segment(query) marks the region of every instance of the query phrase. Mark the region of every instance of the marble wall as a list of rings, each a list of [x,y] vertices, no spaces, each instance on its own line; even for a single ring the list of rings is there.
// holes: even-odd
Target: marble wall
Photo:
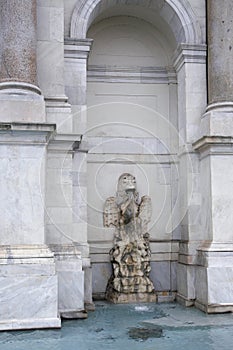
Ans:
[[[125,172],[133,173],[138,181],[139,192],[147,194],[152,198],[153,214],[149,229],[152,254],[151,277],[160,301],[176,299],[187,305],[194,305],[208,312],[231,311],[231,300],[232,232],[232,101],[225,101],[228,95],[223,98],[224,105],[207,107],[206,62],[206,0],[147,1],[61,0],[32,0],[33,11],[21,11],[20,5],[9,12],[18,10],[32,29],[22,40],[26,50],[31,39],[32,54],[27,51],[27,57],[33,58],[32,70],[25,81],[22,76],[24,60],[19,50],[13,77],[6,76],[1,55],[0,110],[0,158],[4,175],[0,181],[0,202],[2,217],[0,224],[1,249],[0,253],[1,305],[2,329],[60,327],[59,315],[70,317],[85,317],[84,308],[93,308],[92,297],[103,298],[110,274],[109,251],[113,244],[113,230],[103,227],[103,206],[106,199],[114,193],[118,176]],[[23,304],[21,296],[16,298],[18,308],[12,308],[4,289],[9,290],[9,298],[15,298],[19,287],[23,294],[29,291],[31,308],[20,315]],[[3,53],[7,46],[3,33],[13,33],[18,26],[16,17],[6,27],[7,19],[3,10],[1,44]],[[216,47],[209,48],[209,68],[218,62],[216,54],[210,51]],[[215,19],[215,9],[209,0],[209,15]],[[19,49],[17,37],[10,48]],[[217,30],[208,40],[219,39]],[[38,303],[33,305],[33,295],[38,295]],[[2,1],[1,6],[8,6],[10,2]],[[37,2],[37,22],[34,16]],[[219,25],[224,30],[224,19]],[[224,7],[230,4],[224,0]]]

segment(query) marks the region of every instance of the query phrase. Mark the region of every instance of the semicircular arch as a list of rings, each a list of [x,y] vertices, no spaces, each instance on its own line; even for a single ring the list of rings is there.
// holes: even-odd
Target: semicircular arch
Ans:
[[[134,6],[138,11],[138,17],[148,20],[145,16],[142,17],[140,9],[144,9],[144,15],[146,9],[150,15],[152,14],[163,19],[172,32],[175,38],[176,44],[182,43],[197,44],[202,43],[201,32],[200,26],[192,9],[188,1],[189,0],[162,0],[158,1],[140,0],[119,0],[83,0],[82,2],[78,1],[74,9],[71,20],[70,37],[72,38],[85,39],[88,30],[90,26],[100,14],[112,7],[123,6]]]

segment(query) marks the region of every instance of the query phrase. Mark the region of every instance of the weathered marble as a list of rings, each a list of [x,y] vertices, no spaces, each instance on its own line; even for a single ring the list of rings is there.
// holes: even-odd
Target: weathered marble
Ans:
[[[4,123],[0,123],[0,152],[1,170],[5,175],[0,178],[0,207],[2,218],[0,222],[0,236],[1,244],[11,245],[20,244],[44,244],[45,234],[44,228],[45,180],[46,148],[48,139],[54,132],[54,125],[42,124]]]
[[[149,235],[147,231],[147,225],[151,218],[151,199],[147,196],[142,197],[140,202],[136,186],[136,180],[134,176],[125,172],[120,177],[118,181],[118,187],[116,197],[111,197],[106,200],[104,211],[104,227],[114,226],[115,230],[114,245],[110,252],[110,257],[113,270],[106,289],[106,299],[118,303],[123,303],[139,301],[149,302],[156,301],[156,296],[153,284],[149,277],[150,269],[150,259],[151,253],[149,245]]]
[[[194,282],[195,292],[195,306],[209,313],[227,312],[233,310],[232,287],[232,275],[231,271],[232,261],[232,229],[233,191],[232,178],[233,174],[232,159],[232,132],[233,100],[232,88],[233,82],[232,47],[232,32],[233,28],[232,21],[233,5],[231,1],[225,0],[221,2],[207,0],[208,32],[208,94],[209,100],[206,112],[201,119],[200,130],[200,138],[192,145],[200,154],[200,190],[202,194],[202,208],[200,217],[201,227],[200,231],[202,240],[197,248],[198,253],[194,261],[197,265],[195,269],[196,273]]]
[[[62,325],[58,315],[57,309],[58,291],[58,280],[56,274],[55,267],[54,256],[46,246],[36,245],[24,246],[26,245],[14,246],[0,246],[0,330],[30,329],[39,328],[58,328]]]
[[[86,318],[87,314],[84,307],[84,273],[82,270],[82,259],[80,253],[75,246],[69,245],[51,245],[50,247],[52,251],[54,251],[56,262],[56,270],[58,278],[58,311],[62,318]]]
[[[208,0],[208,66],[209,104],[205,113],[207,101],[206,72],[206,0],[144,0],[140,1],[96,0],[81,1],[73,0],[2,0],[0,6],[0,155],[3,175],[0,180],[0,242],[9,246],[0,266],[0,329],[59,327],[60,323],[57,313],[68,318],[87,317],[84,308],[93,309],[92,297],[103,298],[109,278],[109,289],[117,302],[155,301],[173,301],[177,290],[177,300],[186,305],[194,305],[208,312],[232,311],[232,212],[233,208],[232,167],[232,98],[232,1]],[[104,200],[111,196],[117,177],[124,172],[136,174],[139,193],[149,193],[154,207],[151,220],[143,235],[138,234],[142,203],[129,199],[123,218],[120,231],[114,227],[103,227],[102,215]],[[55,256],[41,248],[26,249],[24,244],[39,245],[50,244]],[[29,311],[22,297],[17,295],[17,287],[23,296],[29,294]],[[9,245],[22,245],[20,253]],[[135,220],[131,220],[131,210],[137,212]],[[150,232],[150,247],[148,240],[146,232]],[[111,279],[111,259],[114,266]],[[114,246],[109,255],[113,240]]]

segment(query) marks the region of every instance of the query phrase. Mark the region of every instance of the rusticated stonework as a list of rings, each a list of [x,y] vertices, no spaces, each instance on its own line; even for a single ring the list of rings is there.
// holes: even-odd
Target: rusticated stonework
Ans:
[[[136,180],[134,176],[125,172],[120,177],[118,181],[118,188],[116,197],[111,197],[106,200],[104,211],[104,226],[107,227],[115,226],[115,232],[114,245],[110,252],[110,256],[113,270],[111,278],[109,280],[106,291],[106,299],[116,303],[139,302],[152,302],[156,301],[156,296],[153,284],[149,277],[150,269],[150,258],[151,254],[149,244],[149,235],[147,231],[147,226],[151,218],[151,213],[152,209],[150,196],[143,196],[139,201],[139,195],[136,188]]]

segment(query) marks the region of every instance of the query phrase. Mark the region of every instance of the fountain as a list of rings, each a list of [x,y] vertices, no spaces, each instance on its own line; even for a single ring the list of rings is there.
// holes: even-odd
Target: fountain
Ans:
[[[155,302],[157,299],[152,281],[150,280],[149,275],[151,269],[150,264],[150,259],[151,255],[149,243],[148,224],[150,222],[152,209],[151,200],[150,196],[143,196],[140,201],[136,186],[136,180],[134,176],[128,173],[124,173],[119,177],[116,197],[111,197],[106,200],[104,208],[104,227],[115,227],[114,245],[110,252],[110,257],[112,265],[112,275],[109,280],[106,290],[106,299],[112,302],[117,303],[148,302]]]

